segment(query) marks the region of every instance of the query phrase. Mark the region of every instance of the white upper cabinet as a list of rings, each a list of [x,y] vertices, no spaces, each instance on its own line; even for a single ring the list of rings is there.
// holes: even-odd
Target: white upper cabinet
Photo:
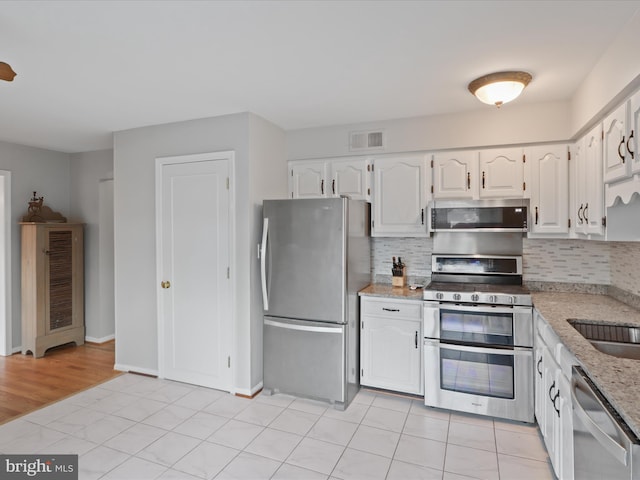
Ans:
[[[478,194],[479,177],[477,173],[478,169],[478,151],[459,151],[457,152],[442,152],[433,154],[432,159],[432,164],[433,172],[432,176],[433,186],[433,199],[468,199],[477,198]]]
[[[636,173],[640,173],[640,160],[638,156],[638,127],[640,127],[640,91],[632,96],[606,117],[603,123],[604,134],[603,145],[604,183],[611,183],[626,179]]]
[[[526,148],[526,162],[530,162],[531,180],[530,184],[531,194],[530,209],[531,221],[530,230],[531,234],[569,234],[569,173],[568,145],[549,145]]]
[[[574,186],[576,194],[572,214],[574,229],[577,235],[595,235],[602,236],[604,232],[603,220],[604,214],[604,194],[603,175],[602,124],[598,125],[572,146],[572,159],[575,173]]]
[[[326,196],[326,188],[327,166],[326,162],[304,162],[296,163],[290,162],[290,169],[289,188],[291,198],[317,198]]]
[[[524,198],[524,156],[522,148],[508,148],[506,149],[489,149],[480,151],[480,179],[479,198]]]
[[[291,198],[313,198],[339,196],[344,195],[357,200],[370,200],[370,173],[371,163],[369,158],[361,158],[333,159],[313,161],[289,161],[290,174],[289,179],[289,194]]]
[[[426,154],[401,154],[397,155],[374,158],[373,227],[372,236],[426,236],[428,231],[427,210],[427,205],[430,198],[430,187]]]

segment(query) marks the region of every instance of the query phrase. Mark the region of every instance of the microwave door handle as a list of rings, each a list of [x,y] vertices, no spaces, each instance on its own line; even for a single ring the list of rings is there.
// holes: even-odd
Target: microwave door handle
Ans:
[[[263,222],[262,243],[261,241],[260,252],[261,280],[262,289],[263,305],[265,311],[269,311],[269,306],[267,286],[267,278],[266,265],[267,249],[268,231],[268,227],[269,223],[268,218],[264,218]]]
[[[605,432],[588,414],[582,406],[576,394],[576,388],[577,384],[573,381],[571,387],[571,396],[574,411],[576,415],[582,422],[584,426],[588,431],[598,442],[606,450],[619,462],[626,466],[628,465],[628,451]],[[592,395],[593,399],[597,401],[603,412],[606,412],[606,408],[595,395]]]

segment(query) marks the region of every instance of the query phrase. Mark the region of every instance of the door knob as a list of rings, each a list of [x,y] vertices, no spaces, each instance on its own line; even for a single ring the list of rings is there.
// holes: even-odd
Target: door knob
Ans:
[[[166,289],[170,288],[171,285],[169,281],[162,281],[161,283],[161,287],[164,289]]]

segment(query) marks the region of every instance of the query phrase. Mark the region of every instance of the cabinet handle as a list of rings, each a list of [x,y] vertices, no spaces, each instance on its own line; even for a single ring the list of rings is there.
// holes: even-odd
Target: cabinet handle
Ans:
[[[324,179],[322,179],[321,182],[321,194],[324,195]]]
[[[421,211],[421,224],[424,225],[424,207]]]
[[[335,196],[336,191],[335,193],[335,179],[333,179],[332,182],[332,192]]]
[[[416,331],[415,334],[415,348],[418,349],[418,331]]]
[[[535,210],[535,225],[538,225],[539,217],[538,207],[536,205]]]
[[[555,386],[555,379],[554,381],[550,387],[549,390],[548,394],[549,398],[553,403],[554,401],[554,399],[552,394],[552,390],[554,390]]]
[[[587,216],[588,208],[588,203],[586,203],[583,212],[583,216],[586,224],[587,222],[588,224],[588,214]]]
[[[382,309],[383,311],[392,312],[397,312],[401,311],[399,309],[383,307]]]
[[[558,417],[560,417],[560,411],[556,406],[556,401],[559,397],[560,394],[559,389],[558,389],[556,394],[552,400],[554,409],[556,412]]]
[[[45,249],[42,249],[42,252],[46,255],[50,255],[50,251]]]
[[[578,210],[578,215],[579,223],[581,226],[584,222],[584,220],[582,215],[583,207],[584,209],[582,202]]]
[[[485,173],[483,170],[482,175],[482,188],[485,189]]]
[[[469,171],[467,174],[467,190],[469,190],[471,186],[470,173]]]
[[[543,359],[542,357],[542,355],[537,363],[537,371],[540,377],[542,378],[542,372],[540,367]]]
[[[626,143],[626,147],[628,152],[630,153],[632,159],[634,159],[634,151],[630,150],[629,146],[629,142],[630,142],[634,135],[634,131],[632,130],[628,139]]]
[[[623,135],[622,139],[619,145],[618,146],[618,154],[623,163],[625,163],[625,159],[624,155],[620,152],[620,147],[624,145],[625,143],[625,136]]]

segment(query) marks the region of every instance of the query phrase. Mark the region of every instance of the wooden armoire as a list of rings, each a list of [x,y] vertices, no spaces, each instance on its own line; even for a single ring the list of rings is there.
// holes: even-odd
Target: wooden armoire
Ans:
[[[35,358],[42,357],[48,348],[72,342],[82,346],[85,336],[84,315],[83,242],[83,223],[61,223],[21,222],[22,236],[22,276],[21,280],[22,296],[22,353],[31,352]]]

